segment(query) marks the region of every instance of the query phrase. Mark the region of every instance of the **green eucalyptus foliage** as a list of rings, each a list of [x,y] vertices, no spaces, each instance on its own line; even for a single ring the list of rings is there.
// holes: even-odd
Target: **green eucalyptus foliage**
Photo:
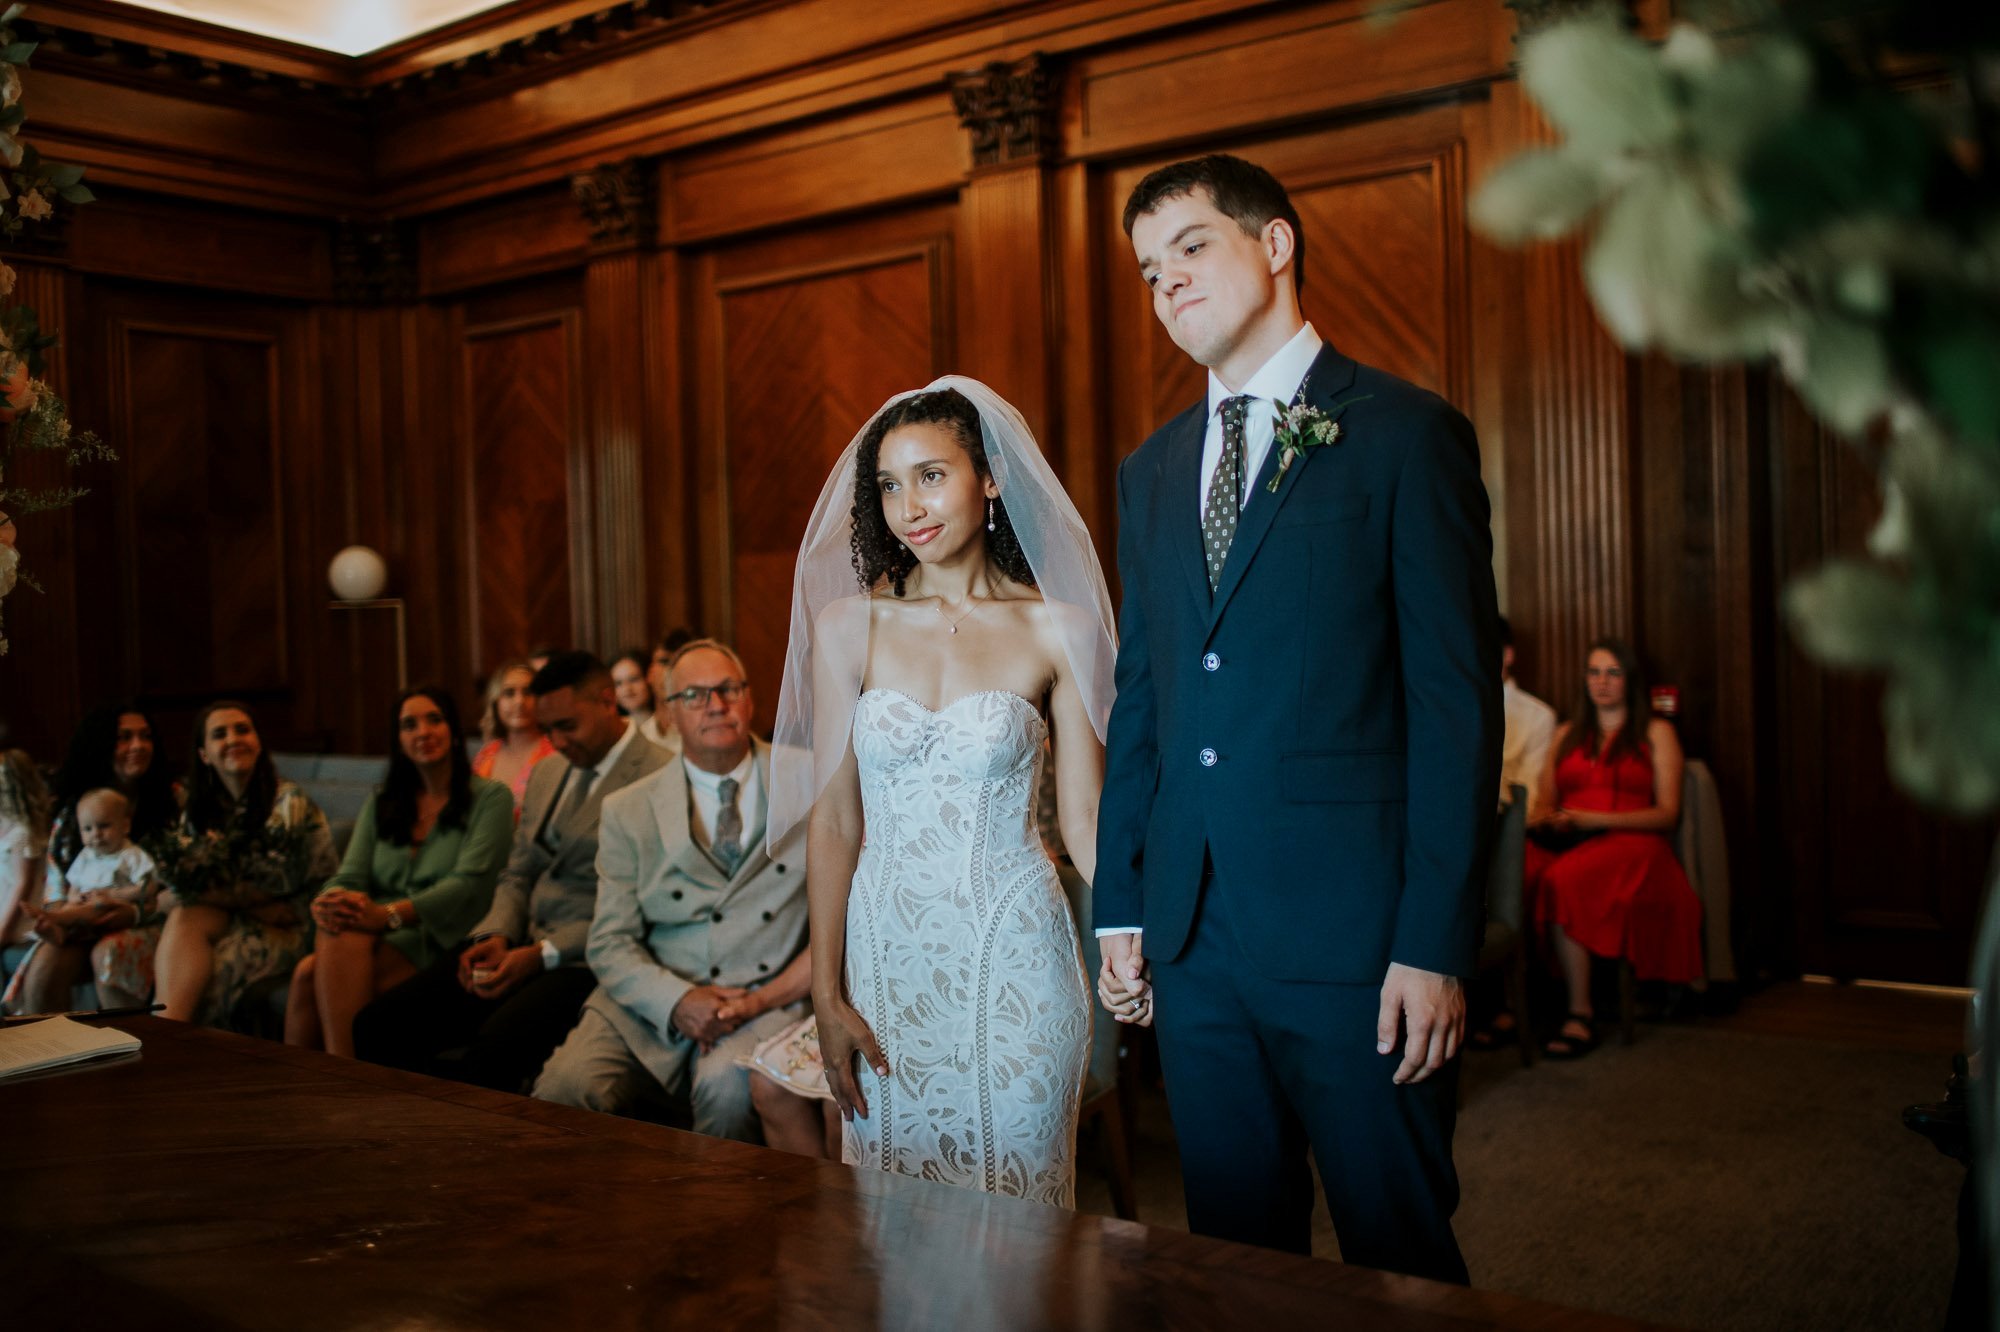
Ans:
[[[1472,200],[1472,222],[1487,236],[1514,245],[1586,231],[1585,284],[1605,325],[1624,346],[1700,363],[1773,359],[1809,407],[1839,433],[1878,445],[1887,506],[1866,558],[1837,562],[1799,581],[1785,598],[1789,618],[1805,649],[1832,666],[1886,673],[1885,710],[1893,777],[1918,799],[1968,814],[2000,808],[2000,113],[1987,103],[2000,87],[2000,18],[1968,20],[1961,6],[1799,0],[1784,7],[1728,5],[1709,30],[1684,23],[1653,45],[1604,12],[1569,21],[1523,41],[1522,86],[1562,137],[1560,146],[1523,153],[1496,169]],[[1888,70],[1892,50],[1904,61],[1927,54],[1960,76],[1952,98],[1922,97],[1901,88]]]

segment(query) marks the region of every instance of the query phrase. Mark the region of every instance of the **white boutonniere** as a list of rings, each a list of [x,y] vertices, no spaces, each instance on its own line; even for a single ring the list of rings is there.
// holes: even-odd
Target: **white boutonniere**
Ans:
[[[1342,425],[1316,406],[1299,400],[1282,411],[1274,411],[1274,442],[1279,450],[1278,468],[1266,488],[1274,494],[1291,465],[1310,448],[1331,446],[1341,438]],[[1333,410],[1337,412],[1353,402],[1365,401],[1371,394],[1336,404]]]

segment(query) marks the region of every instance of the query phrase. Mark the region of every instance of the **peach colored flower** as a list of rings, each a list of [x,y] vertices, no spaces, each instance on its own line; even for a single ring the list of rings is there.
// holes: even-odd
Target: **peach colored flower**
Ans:
[[[46,197],[37,189],[30,189],[21,195],[18,206],[21,217],[31,220],[42,220],[51,216],[54,210]]]
[[[4,401],[4,406],[0,406],[0,423],[11,422],[21,413],[32,409],[38,399],[39,386],[30,376],[26,362],[18,359],[12,361],[11,367],[0,380],[0,401]]]
[[[12,294],[16,285],[17,273],[9,266],[0,260],[0,299]]]

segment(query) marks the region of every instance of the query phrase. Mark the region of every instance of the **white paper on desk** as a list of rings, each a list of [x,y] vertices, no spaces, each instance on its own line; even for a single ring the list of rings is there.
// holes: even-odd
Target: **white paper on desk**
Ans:
[[[53,1017],[37,1022],[0,1026],[0,1080],[100,1058],[134,1052],[141,1048],[139,1039],[116,1029],[91,1027],[62,1017]]]

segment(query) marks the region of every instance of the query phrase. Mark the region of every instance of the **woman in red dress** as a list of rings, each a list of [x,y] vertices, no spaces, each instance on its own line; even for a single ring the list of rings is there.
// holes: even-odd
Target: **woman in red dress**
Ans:
[[[1590,649],[1583,697],[1574,715],[1555,734],[1552,761],[1544,767],[1527,853],[1527,886],[1537,925],[1546,929],[1566,982],[1569,1012],[1558,1034],[1544,1046],[1551,1058],[1575,1058],[1596,1048],[1590,982],[1590,957],[1626,958],[1639,978],[1689,983],[1702,977],[1701,907],[1668,839],[1678,823],[1684,758],[1673,725],[1654,716],[1630,647],[1615,639],[1600,639]]]

